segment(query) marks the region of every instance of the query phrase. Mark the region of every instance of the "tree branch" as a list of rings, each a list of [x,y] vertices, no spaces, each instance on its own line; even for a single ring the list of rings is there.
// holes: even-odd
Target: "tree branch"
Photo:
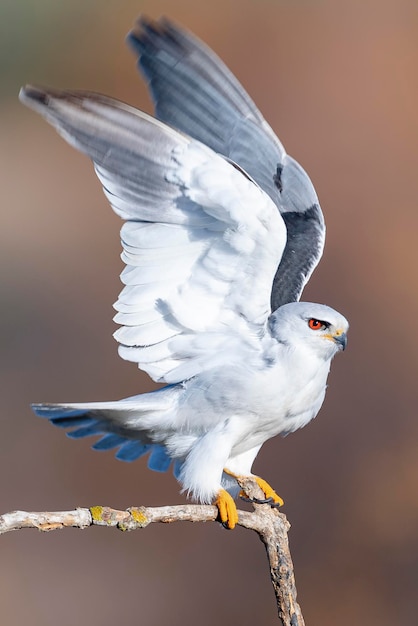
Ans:
[[[129,531],[144,528],[153,522],[168,523],[182,521],[199,522],[216,520],[219,512],[215,506],[186,504],[182,505],[157,507],[131,507],[125,510],[118,510],[103,506],[93,506],[89,508],[77,508],[71,511],[47,512],[35,512],[15,511],[0,516],[0,534],[27,528],[35,528],[44,532],[70,527],[84,529],[93,525],[115,527],[124,531]],[[268,504],[254,504],[254,512],[239,511],[239,526],[256,531],[265,546],[270,568],[270,575],[277,603],[279,618],[282,626],[305,626],[301,611],[296,599],[297,595],[292,561],[290,553],[287,534],[290,526],[285,515],[279,512]],[[250,498],[262,496],[256,483],[250,479],[241,479],[240,484]]]

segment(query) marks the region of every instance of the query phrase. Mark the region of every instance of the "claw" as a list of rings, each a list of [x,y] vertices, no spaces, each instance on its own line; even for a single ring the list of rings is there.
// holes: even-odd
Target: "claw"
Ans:
[[[257,504],[269,504],[274,508],[283,507],[284,501],[265,480],[258,476],[252,475],[251,477],[258,485],[265,495],[265,499],[253,498],[249,498],[244,490],[240,490],[239,497],[244,501]],[[238,481],[245,478],[244,476],[239,476],[228,469],[224,468],[224,473],[225,473]],[[222,496],[218,495],[217,505],[219,510],[218,500]],[[235,505],[232,500],[235,508],[236,509]],[[221,490],[220,495],[223,490]]]
[[[281,504],[279,503],[275,503],[272,497],[269,497],[264,499],[254,498],[256,497],[251,498],[246,495],[244,491],[239,492],[239,498],[246,502],[258,504],[269,504],[274,507],[277,506],[281,506]]]
[[[265,499],[253,498],[249,498],[246,493],[242,490],[240,491],[239,496],[244,501],[257,504],[270,504],[274,508],[278,508],[284,505],[284,501],[273,489],[265,480],[257,476],[252,477],[257,483],[264,493],[266,497]]]
[[[257,483],[264,493],[266,497],[266,501],[264,502],[268,502],[274,507],[279,507],[284,505],[284,501],[273,489],[265,480],[257,476],[254,476],[254,479]],[[260,500],[259,503],[263,503]]]
[[[219,513],[219,517],[222,524],[225,528],[229,529],[233,529],[238,522],[238,514],[236,506],[234,501],[231,495],[225,490],[221,489],[218,493],[215,503],[218,509]]]

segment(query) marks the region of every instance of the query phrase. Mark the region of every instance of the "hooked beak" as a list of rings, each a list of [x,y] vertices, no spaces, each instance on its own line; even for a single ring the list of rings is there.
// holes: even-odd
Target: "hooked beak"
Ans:
[[[346,347],[347,343],[347,335],[345,332],[341,332],[337,331],[332,337],[335,343],[337,343],[340,349],[344,351]]]

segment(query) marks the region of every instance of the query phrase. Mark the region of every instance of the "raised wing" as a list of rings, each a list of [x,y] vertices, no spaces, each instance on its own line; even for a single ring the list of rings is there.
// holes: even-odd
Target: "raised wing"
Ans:
[[[270,311],[270,296],[272,281],[286,241],[286,228],[273,202],[247,175],[207,147],[138,110],[104,96],[83,92],[63,92],[26,87],[21,93],[22,101],[45,117],[69,143],[91,157],[113,210],[127,221],[122,228],[123,259],[127,266],[121,276],[125,286],[115,307],[118,311],[115,320],[124,326],[116,332],[121,357],[135,362],[158,382],[180,382],[228,359],[245,359],[246,351],[257,345]]]
[[[297,162],[287,155],[281,143],[242,86],[219,58],[203,43],[165,18],[155,22],[142,17],[127,38],[139,58],[138,65],[148,82],[155,105],[156,114],[159,119],[184,132],[235,162],[247,172],[271,198],[281,212],[288,231],[287,244],[275,277],[271,295],[272,310],[286,303],[298,300],[307,281],[322,256],[325,234],[325,225],[316,193],[308,176]]]

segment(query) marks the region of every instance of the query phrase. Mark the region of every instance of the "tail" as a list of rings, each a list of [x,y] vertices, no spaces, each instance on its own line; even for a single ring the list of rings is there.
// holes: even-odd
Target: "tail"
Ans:
[[[181,461],[172,459],[168,454],[164,444],[154,442],[164,428],[164,424],[175,409],[175,404],[178,393],[177,385],[171,385],[156,391],[113,402],[42,404],[33,404],[32,408],[39,417],[47,418],[53,425],[70,430],[65,434],[73,440],[96,435],[100,436],[91,447],[98,451],[117,449],[116,458],[121,461],[132,462],[149,453],[148,464],[149,469],[165,473],[173,462],[173,473],[177,478],[181,467]]]

